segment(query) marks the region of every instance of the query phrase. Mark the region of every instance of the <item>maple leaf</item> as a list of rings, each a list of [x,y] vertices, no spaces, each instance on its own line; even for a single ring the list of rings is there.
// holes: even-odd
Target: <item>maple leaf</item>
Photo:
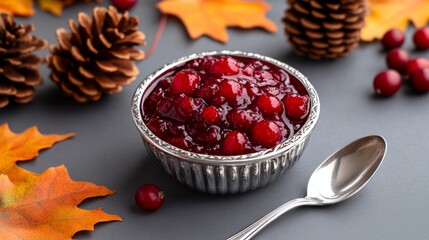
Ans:
[[[227,26],[246,28],[262,27],[268,31],[273,32],[277,30],[276,25],[265,17],[265,13],[269,10],[270,6],[262,0],[249,1],[237,0],[163,0],[156,5],[162,13],[174,15],[182,20],[191,38],[195,39],[203,35],[206,35],[221,42],[228,42],[228,35],[226,30]]]
[[[382,38],[385,32],[393,28],[405,30],[411,21],[415,27],[422,27],[426,25],[429,19],[429,0],[406,0],[408,1],[400,0],[368,0],[370,14],[366,18],[366,25],[361,32],[361,39],[365,41],[370,41]]]
[[[33,0],[1,0],[0,3],[0,12],[4,12],[10,14],[22,16],[30,16],[34,14],[34,9],[32,8],[33,2]]]
[[[38,1],[40,8],[53,14],[58,16],[62,14],[62,9],[67,6],[71,5],[76,0],[40,0]]]
[[[0,174],[4,174],[8,175],[10,180],[15,183],[18,183],[25,180],[28,175],[34,175],[34,174],[24,169],[17,167],[16,162],[19,161],[26,161],[31,160],[38,156],[40,150],[48,148],[58,142],[70,138],[76,134],[72,133],[61,135],[43,135],[38,131],[37,127],[33,127],[26,130],[20,134],[16,134],[11,131],[7,123],[0,125]]]
[[[31,178],[24,182],[15,185],[5,174],[0,174],[0,239],[30,239],[34,240],[55,239],[71,239],[76,232],[84,230],[93,230],[96,223],[110,221],[119,221],[123,220],[119,216],[105,213],[100,208],[92,210],[79,209],[77,205],[87,198],[110,195],[113,192],[105,187],[86,182],[73,181],[69,176],[65,166],[60,166],[55,168],[50,168],[39,175]]]

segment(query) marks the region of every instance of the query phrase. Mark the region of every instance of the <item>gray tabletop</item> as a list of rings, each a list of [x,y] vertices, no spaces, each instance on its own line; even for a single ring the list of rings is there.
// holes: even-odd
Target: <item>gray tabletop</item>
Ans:
[[[29,170],[40,172],[49,167],[65,164],[73,179],[93,182],[117,190],[116,194],[108,197],[85,201],[80,207],[91,209],[101,207],[107,212],[117,214],[123,218],[123,222],[97,224],[94,232],[82,232],[75,235],[76,239],[225,239],[279,205],[291,199],[304,196],[309,176],[318,164],[338,148],[361,136],[373,134],[382,135],[387,140],[388,146],[387,154],[381,167],[370,183],[360,193],[343,203],[323,208],[311,207],[297,209],[283,216],[257,235],[256,239],[329,239],[333,240],[390,239],[428,239],[429,161],[427,157],[429,128],[429,95],[416,95],[405,87],[394,98],[382,99],[374,97],[372,87],[373,75],[385,68],[384,55],[379,44],[363,44],[348,57],[334,61],[312,61],[292,54],[282,30],[281,18],[286,7],[284,1],[270,1],[272,9],[267,16],[278,24],[279,31],[273,34],[260,30],[249,30],[229,29],[230,41],[225,45],[207,38],[195,40],[189,39],[182,24],[175,18],[169,17],[165,31],[157,49],[152,56],[137,64],[141,72],[138,80],[124,89],[122,93],[104,98],[99,102],[82,105],[62,97],[57,88],[48,78],[49,72],[46,66],[41,67],[45,84],[37,89],[37,95],[32,103],[25,105],[11,105],[0,111],[0,123],[7,122],[13,131],[20,132],[35,124],[44,134],[76,132],[77,136],[43,152],[38,159],[21,165]],[[306,150],[298,163],[277,181],[259,190],[239,195],[214,196],[193,191],[175,182],[157,167],[147,153],[130,116],[130,103],[133,92],[143,78],[158,67],[179,57],[197,52],[222,49],[239,50],[258,53],[278,59],[301,70],[310,80],[318,92],[321,103],[321,115]],[[33,18],[17,20],[24,23],[33,23],[37,26],[36,34],[56,44],[55,29],[59,27],[67,28],[67,20],[81,11],[90,13],[94,4],[69,6],[59,18],[39,10]],[[153,213],[146,213],[137,208],[134,202],[134,191],[143,183],[155,183],[165,191],[166,199],[161,209]],[[131,12],[141,19],[141,30],[147,35],[148,47],[152,44],[161,15],[155,8],[156,0],[140,2]],[[412,49],[410,31],[405,49]],[[412,54],[429,57],[429,51]]]

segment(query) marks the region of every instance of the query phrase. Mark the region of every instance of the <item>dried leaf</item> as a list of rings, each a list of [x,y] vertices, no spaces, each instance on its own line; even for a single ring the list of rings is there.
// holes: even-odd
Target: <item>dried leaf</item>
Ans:
[[[38,156],[40,150],[48,148],[57,142],[73,137],[74,133],[59,135],[42,135],[35,126],[19,134],[13,133],[9,128],[8,124],[1,124],[0,129],[0,239],[30,239],[34,240],[55,239],[71,239],[76,232],[84,230],[93,230],[95,223],[102,222],[123,220],[118,216],[105,213],[100,209],[86,210],[76,207],[85,199],[113,194],[113,192],[105,187],[86,182],[73,181],[64,166],[49,169],[39,175],[16,166],[16,161],[28,161]]]
[[[6,174],[0,174],[0,239],[30,239],[34,240],[55,239],[71,239],[76,232],[83,230],[93,230],[96,223],[110,221],[119,221],[123,220],[119,216],[104,213],[101,209],[87,210],[75,207],[82,202],[86,198],[109,195],[114,192],[102,186],[98,186],[91,183],[73,181],[69,176],[64,166],[60,166],[55,168],[50,168],[38,176],[32,177],[26,181],[19,184],[13,184]]]
[[[158,9],[164,13],[174,15],[182,20],[191,38],[195,39],[203,35],[206,35],[216,40],[223,42],[228,42],[228,35],[226,29],[229,26],[234,27],[249,28],[262,27],[268,31],[273,32],[277,30],[276,25],[265,17],[265,13],[269,10],[270,6],[262,0],[249,1],[239,0],[163,0],[157,4]]]
[[[6,174],[13,183],[18,183],[25,180],[28,175],[32,175],[34,174],[16,166],[16,161],[26,161],[31,160],[38,156],[40,150],[52,147],[54,143],[70,138],[76,134],[72,133],[61,135],[43,135],[38,131],[37,127],[30,128],[20,134],[13,133],[9,128],[8,124],[2,124],[0,127],[0,174]]]
[[[26,16],[26,17],[30,16],[34,14],[34,10],[32,6],[33,4],[33,0],[1,0],[0,3],[0,12],[7,12],[5,13],[21,16]]]
[[[381,38],[385,32],[393,28],[405,30],[410,22],[410,21],[417,27],[421,27],[426,25],[429,19],[429,0],[406,0],[408,1],[400,0],[368,0],[369,8],[369,16],[366,17],[366,26],[362,29],[361,38],[364,41],[370,41]]]
[[[50,12],[55,15],[61,15],[62,13],[62,9],[67,6],[71,5],[75,0],[38,0],[40,8],[46,11]]]

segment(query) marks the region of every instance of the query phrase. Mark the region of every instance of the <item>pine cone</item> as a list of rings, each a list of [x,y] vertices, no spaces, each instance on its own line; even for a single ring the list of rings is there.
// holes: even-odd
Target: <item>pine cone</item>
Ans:
[[[110,94],[122,91],[122,86],[130,84],[140,72],[132,60],[142,60],[145,56],[143,51],[132,48],[137,45],[145,45],[145,35],[138,30],[139,21],[137,17],[131,17],[128,12],[121,14],[112,6],[107,8],[101,7],[94,8],[92,19],[84,13],[78,13],[78,24],[71,20],[69,22],[71,33],[62,28],[57,30],[56,34],[59,45],[50,47],[51,55],[46,58],[48,66],[52,70],[50,76],[53,82],[55,82],[66,95],[71,96],[78,102],[83,103],[90,101],[96,101],[100,99],[103,93]]]
[[[34,29],[34,25],[28,25],[16,24],[12,15],[4,14],[0,14],[0,108],[5,107],[12,100],[19,103],[26,103],[32,100],[35,93],[34,86],[41,85],[43,82],[39,73],[39,69],[42,59],[32,53],[34,51],[44,49],[47,45],[47,41],[30,34]]]
[[[297,53],[315,59],[330,58],[332,59],[344,56],[350,53],[353,49],[357,47],[360,40],[360,30],[365,24],[364,19],[367,12],[365,0],[288,0],[289,8],[286,12],[283,21],[285,25],[285,31],[291,44],[293,50]]]

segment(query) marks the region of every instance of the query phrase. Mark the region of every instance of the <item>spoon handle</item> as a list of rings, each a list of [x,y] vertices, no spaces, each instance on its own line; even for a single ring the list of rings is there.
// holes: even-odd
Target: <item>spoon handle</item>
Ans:
[[[305,205],[317,205],[317,203],[312,200],[308,198],[299,198],[292,200],[283,204],[258,220],[241,231],[237,233],[226,240],[249,240],[266,226],[280,216],[293,208]]]

